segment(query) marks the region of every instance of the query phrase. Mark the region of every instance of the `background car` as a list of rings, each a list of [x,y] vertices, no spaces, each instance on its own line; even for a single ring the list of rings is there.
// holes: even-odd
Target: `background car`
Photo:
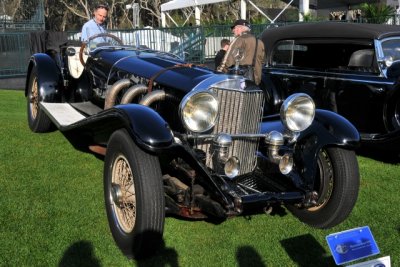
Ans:
[[[313,100],[306,94],[293,94],[283,101],[279,114],[263,117],[263,108],[265,104],[264,92],[242,76],[218,74],[209,69],[184,62],[175,56],[141,47],[124,46],[118,38],[109,34],[99,34],[80,46],[67,43],[61,46],[60,53],[53,57],[41,53],[33,55],[29,64],[26,87],[28,123],[32,132],[46,132],[58,128],[76,149],[94,154],[104,160],[104,197],[109,226],[115,241],[124,254],[130,257],[141,258],[153,253],[162,243],[165,214],[172,214],[192,219],[212,218],[219,221],[248,212],[263,212],[273,205],[286,205],[296,217],[312,227],[325,228],[337,225],[348,217],[356,202],[359,188],[359,168],[354,150],[359,144],[359,133],[348,120],[330,111],[316,110]]]
[[[266,29],[261,37],[265,45],[267,53],[267,63],[263,71],[263,87],[268,99],[268,110],[274,112],[278,110],[283,100],[289,95],[296,92],[303,92],[309,94],[315,101],[317,108],[329,109],[340,114],[351,121],[360,133],[363,144],[398,153],[400,152],[400,92],[399,88],[400,44],[400,31],[399,26],[334,22],[320,22],[318,23],[304,23]]]

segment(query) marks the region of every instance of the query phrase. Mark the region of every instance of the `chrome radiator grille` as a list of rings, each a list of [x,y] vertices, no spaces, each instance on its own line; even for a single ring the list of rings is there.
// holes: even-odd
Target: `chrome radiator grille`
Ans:
[[[215,126],[212,131],[213,134],[223,133],[232,134],[250,134],[259,133],[264,103],[264,97],[263,92],[259,90],[249,91],[244,91],[213,88],[212,91],[217,96],[219,103],[219,117]],[[256,151],[259,140],[258,138],[234,138],[232,146],[229,152],[229,156],[236,156],[240,161],[240,171],[239,175],[249,173],[255,168],[256,162]],[[197,147],[207,152],[206,162],[207,166],[213,169],[212,154],[212,141],[206,142]]]

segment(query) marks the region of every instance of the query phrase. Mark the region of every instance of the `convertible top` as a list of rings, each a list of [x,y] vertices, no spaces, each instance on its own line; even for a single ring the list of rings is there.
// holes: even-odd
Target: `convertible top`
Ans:
[[[381,39],[392,36],[400,36],[400,27],[395,25],[377,24],[354,23],[342,22],[315,22],[313,23],[301,23],[266,29],[261,35],[261,38],[265,45],[266,51],[270,51],[275,43],[280,40],[289,39],[320,38],[370,39]]]

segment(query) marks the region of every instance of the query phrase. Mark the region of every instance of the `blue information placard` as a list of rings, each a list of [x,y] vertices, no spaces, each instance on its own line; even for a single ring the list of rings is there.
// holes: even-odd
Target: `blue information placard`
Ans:
[[[345,263],[363,258],[380,253],[379,249],[368,226],[365,226],[341,232],[331,234],[326,237],[327,242],[332,254],[335,261],[336,265],[341,265]]]

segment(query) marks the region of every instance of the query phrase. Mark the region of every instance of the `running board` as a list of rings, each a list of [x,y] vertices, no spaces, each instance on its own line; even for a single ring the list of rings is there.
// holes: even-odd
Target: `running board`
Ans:
[[[54,103],[40,102],[39,104],[41,109],[45,112],[54,124],[59,128],[71,125],[86,118],[86,117],[79,112],[69,104],[67,103]]]

